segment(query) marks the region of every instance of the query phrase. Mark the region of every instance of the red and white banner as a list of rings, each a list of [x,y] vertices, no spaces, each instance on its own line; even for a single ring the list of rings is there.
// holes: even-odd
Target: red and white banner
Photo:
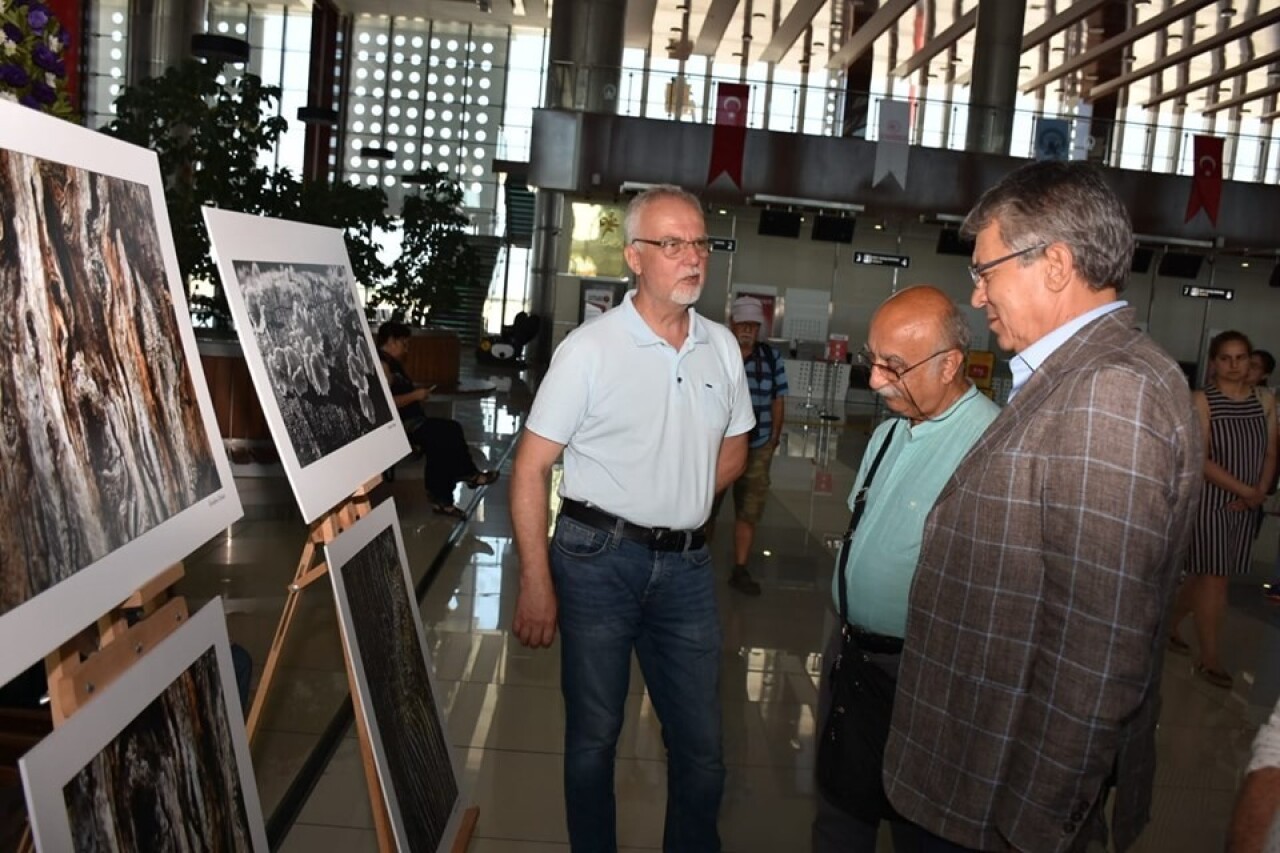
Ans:
[[[741,190],[749,95],[749,85],[719,82],[717,86],[715,124],[712,149],[707,181],[709,187],[722,178],[727,178],[737,190]]]
[[[1223,170],[1222,161],[1224,146],[1224,138],[1208,135],[1195,135],[1194,140],[1194,156],[1195,168],[1190,196],[1184,221],[1188,222],[1203,208],[1210,221],[1215,227],[1220,207],[1223,181]]]
[[[909,154],[910,106],[906,101],[886,100],[880,101],[879,116],[879,139],[877,143],[872,186],[877,186],[888,177],[893,177],[902,189],[906,188]]]
[[[83,3],[79,0],[47,0],[47,5],[57,19],[62,29],[62,38],[65,44],[65,51],[62,55],[67,69],[66,84],[71,105],[75,110],[80,110],[80,67],[81,59]]]

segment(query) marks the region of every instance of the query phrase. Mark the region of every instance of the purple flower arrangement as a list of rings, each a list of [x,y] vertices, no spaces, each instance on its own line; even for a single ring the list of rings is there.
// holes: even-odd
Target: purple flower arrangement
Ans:
[[[0,100],[14,100],[25,106],[66,118],[73,116],[66,88],[67,70],[64,55],[67,46],[60,24],[49,8],[37,0],[0,0]]]

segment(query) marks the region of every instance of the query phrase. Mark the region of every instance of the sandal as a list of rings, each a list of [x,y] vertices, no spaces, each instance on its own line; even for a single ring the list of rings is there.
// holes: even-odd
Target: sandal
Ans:
[[[1195,664],[1195,670],[1196,674],[1214,686],[1225,689],[1231,689],[1233,685],[1233,679],[1232,675],[1224,671],[1208,668],[1200,664]]]
[[[1176,635],[1169,635],[1167,647],[1169,651],[1181,655],[1189,655],[1191,650],[1190,645],[1186,642]]]
[[[496,481],[500,477],[500,472],[496,470],[489,470],[479,472],[464,481],[467,486],[473,489],[488,485]]]
[[[459,520],[466,519],[466,513],[454,504],[432,503],[432,509],[434,513],[451,517]]]

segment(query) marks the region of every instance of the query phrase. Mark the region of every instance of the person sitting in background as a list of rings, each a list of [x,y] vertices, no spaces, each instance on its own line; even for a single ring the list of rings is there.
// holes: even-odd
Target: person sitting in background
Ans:
[[[460,481],[473,488],[493,483],[500,475],[496,470],[480,470],[473,462],[461,424],[452,419],[428,417],[421,404],[429,397],[430,389],[417,386],[408,375],[400,360],[407,353],[411,331],[405,324],[395,321],[387,321],[378,328],[376,342],[392,396],[410,443],[421,449],[425,458],[424,479],[433,512],[461,519],[466,517],[465,512],[454,504],[453,496],[456,485]]]

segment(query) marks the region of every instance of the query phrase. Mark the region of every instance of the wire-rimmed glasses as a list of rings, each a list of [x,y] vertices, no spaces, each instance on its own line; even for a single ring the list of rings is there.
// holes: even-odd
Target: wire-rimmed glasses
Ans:
[[[688,240],[672,237],[666,237],[659,240],[640,238],[632,238],[631,243],[642,243],[660,248],[664,257],[674,260],[682,256],[688,247],[692,247],[699,257],[706,257],[710,254],[711,248],[710,238],[705,237],[692,240]]]

